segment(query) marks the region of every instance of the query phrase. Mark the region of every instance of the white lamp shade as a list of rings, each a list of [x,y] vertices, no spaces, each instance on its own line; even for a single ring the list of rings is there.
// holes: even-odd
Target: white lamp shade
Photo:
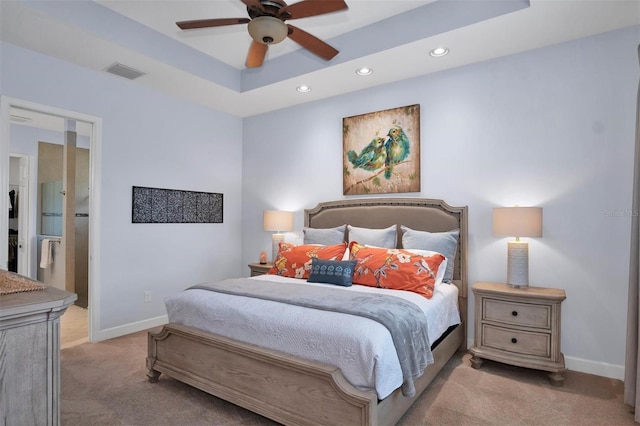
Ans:
[[[266,210],[263,214],[263,226],[265,231],[288,232],[293,230],[293,212],[288,211],[270,210]]]
[[[542,237],[542,208],[538,207],[505,207],[503,208],[494,208],[493,213],[493,232],[494,236],[518,237]]]

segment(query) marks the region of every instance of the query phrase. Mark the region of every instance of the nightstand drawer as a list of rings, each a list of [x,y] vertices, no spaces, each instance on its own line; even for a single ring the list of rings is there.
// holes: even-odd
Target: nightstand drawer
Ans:
[[[485,298],[484,301],[484,316],[483,320],[490,321],[494,321],[506,324],[547,329],[551,329],[551,307],[548,305],[540,305],[521,303]]]
[[[550,358],[551,356],[551,335],[544,333],[527,332],[483,324],[482,346],[494,348],[500,350],[512,352],[525,355],[529,355]]]

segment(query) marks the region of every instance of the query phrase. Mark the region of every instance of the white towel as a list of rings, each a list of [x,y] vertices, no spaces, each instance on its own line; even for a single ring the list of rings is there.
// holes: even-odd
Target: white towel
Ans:
[[[52,244],[50,239],[43,239],[42,242],[41,253],[41,257],[40,268],[47,269],[53,262]]]

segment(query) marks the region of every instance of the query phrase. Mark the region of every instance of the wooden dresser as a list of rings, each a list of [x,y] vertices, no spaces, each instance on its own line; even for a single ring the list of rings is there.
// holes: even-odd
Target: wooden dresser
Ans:
[[[60,317],[76,299],[78,295],[48,286],[45,290],[0,295],[0,425],[42,425],[55,426],[60,424],[60,403],[59,399],[60,385]]]
[[[561,386],[564,381],[565,365],[560,346],[561,324],[561,303],[566,297],[565,290],[539,287],[512,288],[502,283],[478,282],[471,287],[475,298],[475,342],[470,351],[473,356],[471,360],[472,367],[481,368],[483,358],[518,366],[542,370],[552,372],[549,376],[552,385]]]

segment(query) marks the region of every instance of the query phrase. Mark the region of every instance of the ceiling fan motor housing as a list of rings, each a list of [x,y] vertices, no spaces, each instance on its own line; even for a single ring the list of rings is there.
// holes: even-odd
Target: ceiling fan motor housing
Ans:
[[[247,11],[249,16],[253,19],[260,16],[269,16],[278,17],[280,14],[280,10],[287,5],[284,1],[280,0],[260,0],[260,7],[254,6],[256,5],[247,6]],[[284,19],[290,19],[290,14],[286,11],[281,18]]]

